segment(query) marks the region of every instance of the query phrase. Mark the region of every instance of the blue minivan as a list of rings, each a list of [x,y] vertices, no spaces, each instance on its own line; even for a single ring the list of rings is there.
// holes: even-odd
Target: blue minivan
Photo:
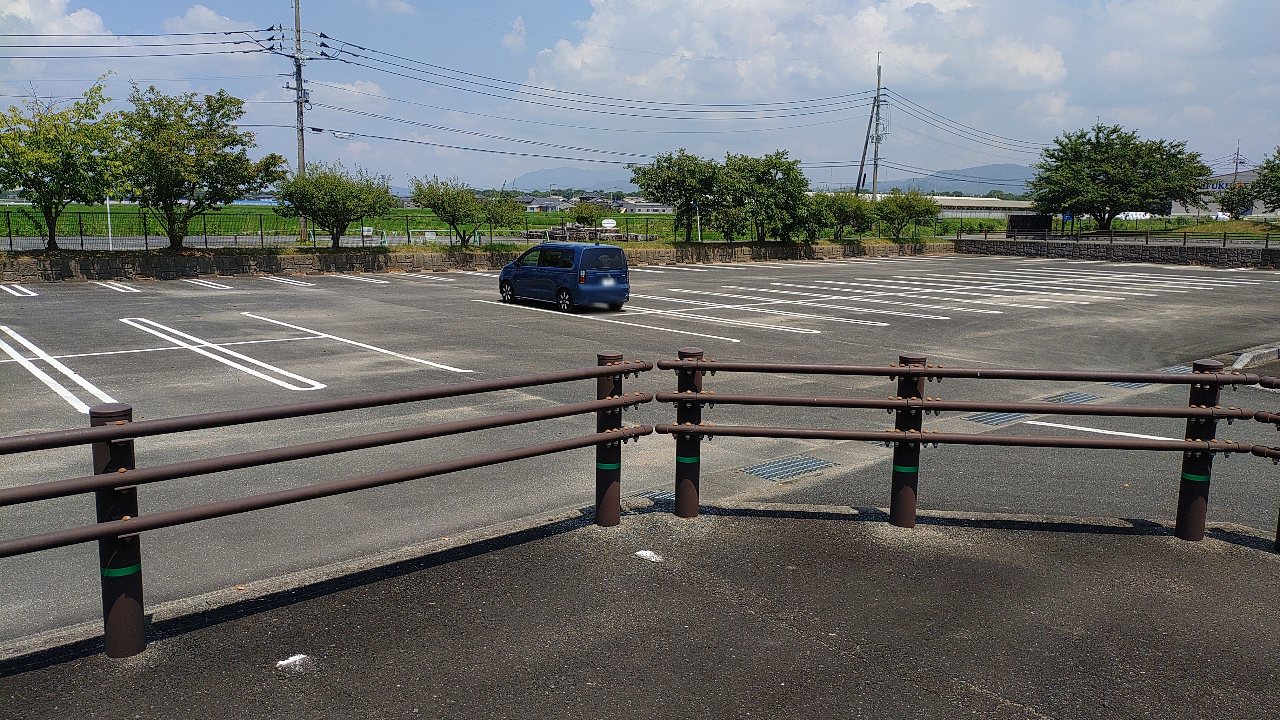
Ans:
[[[502,301],[510,303],[520,298],[555,303],[560,311],[572,312],[575,308],[592,304],[606,304],[611,310],[620,310],[629,297],[629,286],[626,256],[621,248],[612,245],[576,242],[547,242],[533,247],[502,269],[499,278],[499,290]]]

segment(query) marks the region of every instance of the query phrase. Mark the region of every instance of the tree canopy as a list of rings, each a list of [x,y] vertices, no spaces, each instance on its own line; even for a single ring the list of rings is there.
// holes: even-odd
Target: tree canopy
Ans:
[[[1257,169],[1258,177],[1251,183],[1250,187],[1257,199],[1261,201],[1268,212],[1280,210],[1280,146],[1275,151],[1264,159]]]
[[[361,168],[349,172],[339,161],[332,164],[308,163],[305,174],[295,173],[277,184],[277,205],[274,211],[285,217],[305,216],[315,225],[329,233],[333,248],[339,247],[341,238],[351,224],[362,217],[382,215],[400,204],[390,190],[390,176],[374,175]]]
[[[856,233],[862,233],[871,229],[876,218],[875,208],[872,202],[853,192],[843,191],[830,194],[829,207],[831,212],[834,231],[834,240],[840,241],[846,229]]]
[[[899,243],[903,231],[911,223],[929,221],[937,217],[940,209],[938,204],[929,197],[914,189],[910,190],[905,193],[895,187],[889,195],[883,196],[875,203],[876,216],[889,228],[895,241]]]
[[[58,250],[56,222],[70,203],[96,204],[114,191],[120,180],[121,158],[114,150],[118,139],[117,115],[102,113],[102,107],[108,100],[100,79],[78,99],[64,107],[58,102],[32,97],[23,108],[12,106],[0,116],[0,186],[18,189],[18,195],[31,203],[34,211],[19,207],[43,233],[48,250]]]
[[[598,203],[592,202],[582,202],[575,205],[568,211],[574,222],[587,227],[595,227],[609,213],[609,209]]]
[[[130,181],[140,206],[155,213],[169,238],[171,249],[181,249],[191,218],[267,188],[285,177],[286,161],[274,152],[255,162],[249,158],[248,151],[256,146],[254,133],[238,129],[237,123],[244,114],[243,101],[221,90],[213,95],[184,94],[167,95],[152,86],[144,90],[134,85],[129,99],[134,108],[121,113]]]
[[[1118,125],[1108,126],[1099,123],[1091,128],[1064,133],[1042,152],[1040,161],[1034,166],[1038,174],[1029,182],[1030,196],[1038,211],[1046,213],[1066,212],[1094,217],[1100,229],[1107,230],[1118,215],[1125,212],[1143,212],[1166,216],[1174,202],[1197,207],[1203,206],[1200,188],[1211,175],[1211,170],[1202,162],[1198,153],[1188,151],[1183,141],[1145,140]]]
[[[670,205],[675,209],[675,227],[684,227],[686,243],[692,239],[695,204],[712,195],[717,169],[716,163],[690,154],[682,148],[676,152],[660,154],[650,165],[628,165],[632,173],[631,182],[639,187],[649,200]]]
[[[1216,198],[1221,212],[1227,213],[1234,220],[1239,220],[1251,213],[1256,199],[1253,189],[1244,183],[1236,183],[1217,194]]]
[[[457,178],[441,179],[435,175],[429,181],[413,177],[411,199],[416,205],[432,210],[436,217],[448,225],[464,247],[468,245],[477,228],[486,218],[484,207],[472,188]]]

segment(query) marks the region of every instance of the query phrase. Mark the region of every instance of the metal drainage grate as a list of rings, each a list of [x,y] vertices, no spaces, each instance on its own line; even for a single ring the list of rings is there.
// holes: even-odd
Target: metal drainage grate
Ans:
[[[1031,416],[1023,413],[999,412],[984,412],[966,416],[961,419],[993,426],[1003,425],[1019,421]]]
[[[1065,392],[1046,397],[1043,401],[1064,404],[1086,404],[1099,399],[1099,396],[1077,392]]]
[[[652,490],[636,494],[634,497],[639,498],[643,498],[651,500],[655,502],[674,502],[675,497],[673,492],[661,490]]]
[[[1188,374],[1192,373],[1192,367],[1187,365],[1176,365],[1157,370],[1157,372],[1180,374]]]
[[[836,463],[817,458],[805,456],[798,456],[785,458],[743,469],[743,473],[772,481],[779,481],[818,471],[836,465]]]
[[[1152,384],[1149,383],[1135,382],[1112,382],[1106,384],[1109,386],[1127,389],[1138,389],[1148,387]]]

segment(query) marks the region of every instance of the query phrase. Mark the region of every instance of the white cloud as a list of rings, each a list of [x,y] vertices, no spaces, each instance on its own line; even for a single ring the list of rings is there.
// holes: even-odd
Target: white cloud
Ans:
[[[162,23],[164,30],[170,33],[211,32],[256,29],[255,25],[249,22],[237,21],[222,15],[203,5],[198,4],[190,7],[183,16],[166,18]]]
[[[1054,85],[1066,77],[1067,72],[1061,53],[1055,48],[1043,43],[1035,47],[1008,38],[999,41],[990,51],[993,59],[1002,64],[1017,77],[1030,80],[1042,85]]]
[[[501,41],[504,47],[514,52],[524,51],[526,44],[526,32],[525,23],[523,17],[518,16],[512,21],[511,32],[503,36]]]
[[[402,15],[411,15],[415,13],[414,7],[403,0],[367,0],[368,5],[374,10],[391,14]]]

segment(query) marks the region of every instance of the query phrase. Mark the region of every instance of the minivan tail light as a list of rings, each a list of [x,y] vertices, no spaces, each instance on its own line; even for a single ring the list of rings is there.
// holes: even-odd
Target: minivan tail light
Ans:
[[[578,277],[578,284],[586,284],[586,276],[587,274],[585,270],[580,270]]]

